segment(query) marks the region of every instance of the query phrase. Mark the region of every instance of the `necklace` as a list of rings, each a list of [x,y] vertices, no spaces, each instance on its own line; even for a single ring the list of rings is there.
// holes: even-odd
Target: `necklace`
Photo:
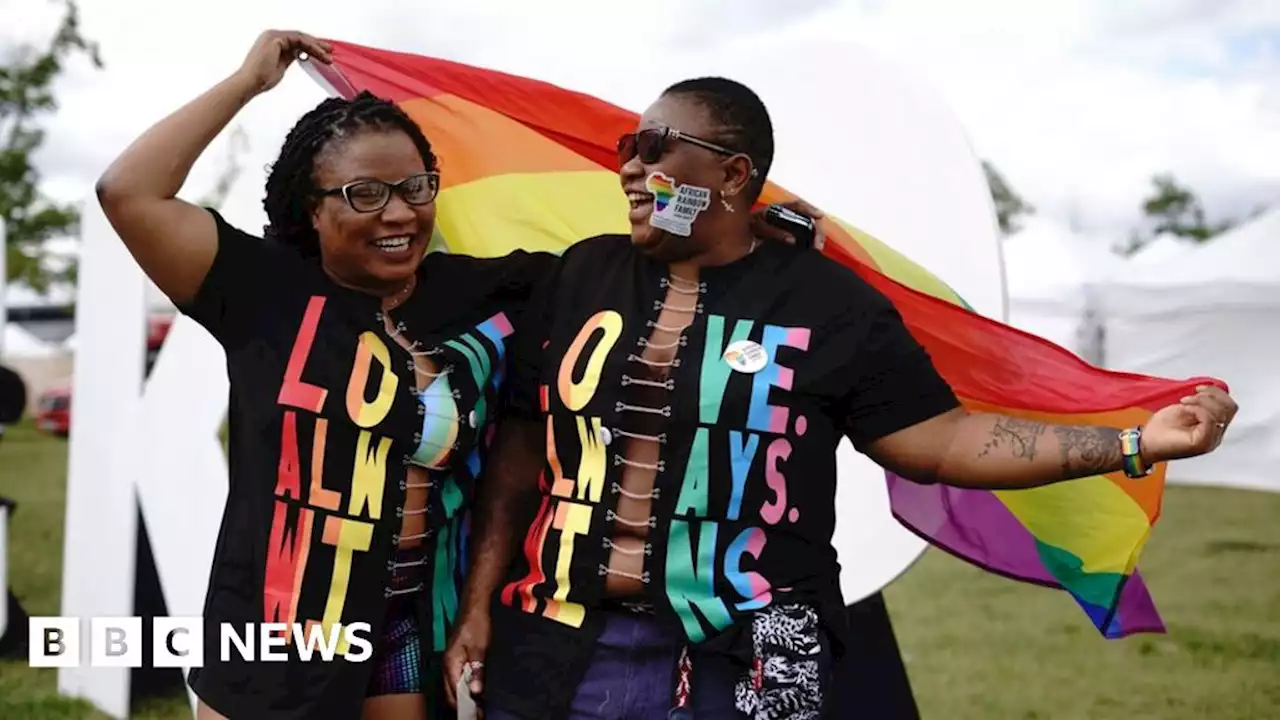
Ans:
[[[416,273],[410,279],[403,288],[399,290],[387,300],[386,310],[392,310],[398,308],[404,301],[416,286]]]

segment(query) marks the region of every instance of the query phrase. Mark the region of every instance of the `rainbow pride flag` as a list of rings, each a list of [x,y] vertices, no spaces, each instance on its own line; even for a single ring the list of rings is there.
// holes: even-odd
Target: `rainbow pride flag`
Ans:
[[[310,64],[309,71],[333,93],[349,97],[364,89],[397,102],[424,129],[442,163],[442,187],[438,202],[436,248],[479,256],[497,256],[517,248],[559,252],[583,238],[605,233],[628,233],[627,203],[617,183],[616,138],[635,129],[638,114],[546,83],[438,59],[386,51],[335,41],[334,65]],[[887,474],[892,508],[899,521],[934,544],[991,572],[1071,592],[1103,635],[1110,638],[1165,629],[1137,567],[1138,557],[1160,513],[1165,468],[1159,465],[1148,478],[1134,481],[1118,473],[1030,490],[993,492],[918,485]],[[893,301],[909,327],[968,408],[1060,423],[1122,427],[1142,423],[1154,410],[1176,401],[1206,379],[1179,382],[1100,370],[1048,342],[973,313],[950,287],[882,242],[842,220],[830,217],[824,253],[855,270]],[[759,202],[767,204],[797,197],[770,183]]]

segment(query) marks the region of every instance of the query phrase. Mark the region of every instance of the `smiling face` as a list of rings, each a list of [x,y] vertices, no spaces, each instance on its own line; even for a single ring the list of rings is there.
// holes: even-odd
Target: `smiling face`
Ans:
[[[735,232],[735,224],[743,224],[748,215],[744,208],[737,208],[737,213],[729,213],[723,207],[721,191],[731,200],[735,199],[749,180],[751,161],[744,155],[718,152],[693,142],[668,137],[660,157],[651,163],[644,162],[639,153],[623,164],[620,170],[621,185],[630,205],[629,218],[633,243],[650,256],[669,262],[687,259],[705,252],[716,237]],[[722,129],[715,124],[702,104],[690,96],[670,94],[661,97],[641,115],[637,131],[665,127],[716,144]],[[661,200],[667,196],[665,182],[659,178],[649,179],[656,171],[661,173],[678,185],[689,185],[708,189],[711,193],[710,205],[694,219],[691,236],[687,237],[671,234],[650,225],[656,189]]]
[[[382,293],[400,289],[407,283],[421,262],[433,233],[436,208],[434,200],[423,205],[410,205],[398,192],[392,192],[384,207],[372,212],[359,212],[339,193],[329,194],[319,199],[312,214],[312,223],[318,235],[322,262],[329,275],[344,285]],[[368,128],[333,141],[317,156],[313,174],[316,186],[324,190],[336,189],[358,180],[379,180],[393,185],[428,170],[418,149],[407,134],[395,129]],[[361,198],[353,197],[359,207]]]

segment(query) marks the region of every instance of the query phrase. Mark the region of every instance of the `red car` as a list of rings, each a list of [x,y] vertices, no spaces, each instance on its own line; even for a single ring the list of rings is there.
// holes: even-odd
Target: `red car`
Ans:
[[[71,399],[71,383],[69,381],[46,391],[39,398],[35,420],[38,430],[65,437],[70,433]],[[171,314],[149,316],[146,340],[147,347],[145,372],[149,373],[174,320]]]
[[[168,314],[157,314],[148,317],[148,325],[146,339],[147,347],[145,371],[148,375],[172,325],[175,316]]]
[[[38,430],[65,437],[69,434],[70,426],[70,411],[71,395],[70,384],[65,384],[48,390],[40,396],[35,417],[36,426]]]

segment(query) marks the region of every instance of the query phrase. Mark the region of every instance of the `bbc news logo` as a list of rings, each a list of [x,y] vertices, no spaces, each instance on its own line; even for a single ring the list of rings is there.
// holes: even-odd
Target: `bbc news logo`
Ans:
[[[222,623],[219,627],[219,661],[231,662],[233,658],[250,662],[284,662],[294,657],[303,661],[332,661],[365,662],[372,656],[371,627],[369,623],[334,624],[326,629],[321,623]],[[75,617],[30,617],[29,666],[46,668],[81,667],[87,657],[88,667],[143,667],[143,619],[139,617],[102,617],[89,619],[87,637],[82,632],[84,622]],[[153,617],[149,667],[166,668],[203,667],[206,658],[204,620],[198,617]]]

